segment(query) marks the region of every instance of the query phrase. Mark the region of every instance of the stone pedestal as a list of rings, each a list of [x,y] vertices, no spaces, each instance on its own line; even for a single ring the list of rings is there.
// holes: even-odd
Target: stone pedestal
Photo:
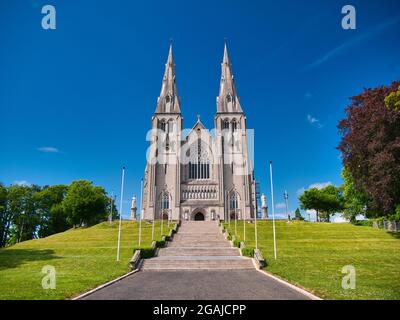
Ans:
[[[262,207],[262,219],[265,220],[268,218],[268,208],[266,207]]]
[[[134,220],[136,220],[136,216],[137,208],[131,208],[131,213],[130,220],[136,221]]]

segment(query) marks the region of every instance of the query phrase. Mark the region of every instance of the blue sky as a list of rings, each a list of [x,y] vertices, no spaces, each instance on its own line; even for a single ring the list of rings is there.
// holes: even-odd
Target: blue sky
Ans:
[[[351,97],[367,87],[386,85],[400,77],[400,43],[398,39],[400,28],[400,1],[394,1],[231,1],[79,1],[0,0],[0,181],[6,184],[25,181],[42,185],[68,183],[76,179],[87,179],[105,187],[108,192],[119,193],[121,166],[127,166],[125,200],[140,193],[140,182],[146,162],[145,153],[148,145],[145,139],[156,104],[168,51],[169,39],[173,38],[178,87],[180,93],[185,127],[192,127],[198,113],[207,128],[212,128],[219,82],[224,38],[228,39],[228,46],[242,106],[247,116],[249,128],[255,129],[255,170],[262,189],[270,200],[268,165],[270,159],[274,164],[275,202],[282,213],[283,191],[288,189],[290,210],[296,210],[298,191],[311,185],[327,183],[340,184],[341,161],[336,147],[339,141],[337,126]],[[57,30],[41,29],[41,7],[46,4],[53,4],[57,11]],[[357,30],[341,29],[341,7],[347,4],[355,5],[357,13]],[[129,205],[125,204],[124,215],[128,215]]]

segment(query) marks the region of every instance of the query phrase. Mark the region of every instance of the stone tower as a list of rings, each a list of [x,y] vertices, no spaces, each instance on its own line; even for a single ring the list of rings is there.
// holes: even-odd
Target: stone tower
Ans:
[[[171,45],[166,65],[160,94],[157,101],[157,106],[152,118],[152,129],[148,137],[150,141],[145,172],[143,202],[143,218],[147,220],[164,218],[192,220],[240,219],[253,219],[255,214],[255,186],[252,168],[248,153],[248,142],[246,120],[237,93],[227,49],[225,44],[219,94],[217,101],[217,109],[215,117],[215,130],[209,132],[202,123],[199,116],[194,126],[184,135],[182,134],[183,124],[180,101],[177,89],[175,67]]]

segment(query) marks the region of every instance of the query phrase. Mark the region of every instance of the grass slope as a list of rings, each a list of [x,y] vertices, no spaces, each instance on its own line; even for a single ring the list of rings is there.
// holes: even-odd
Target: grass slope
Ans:
[[[331,299],[400,299],[400,236],[369,227],[354,226],[349,224],[294,222],[278,221],[276,225],[277,251],[277,261],[274,260],[273,251],[273,234],[271,221],[259,221],[257,225],[258,231],[258,242],[259,248],[269,264],[265,269],[291,282],[307,289],[324,298]],[[356,270],[356,290],[344,290],[341,285],[343,276],[341,270],[344,265],[353,265]],[[246,246],[255,247],[254,232],[254,224],[246,223]],[[237,226],[238,239],[243,241],[243,222],[238,221]],[[230,227],[225,223],[231,234],[236,234],[233,220]]]
[[[121,231],[121,257],[120,262],[116,261],[118,227],[118,222],[109,223],[105,222],[90,228],[73,229],[46,238],[28,241],[0,250],[0,299],[65,299],[86,291],[126,273],[130,271],[129,262],[133,254],[133,249],[138,247],[138,222],[123,221]],[[41,272],[44,265],[54,266],[56,270],[56,289],[43,290],[41,282],[44,276]],[[151,223],[142,222],[142,247],[150,247],[152,227]],[[156,240],[161,240],[161,229],[160,222],[155,223],[155,234]],[[163,234],[167,235],[169,230],[164,222]]]

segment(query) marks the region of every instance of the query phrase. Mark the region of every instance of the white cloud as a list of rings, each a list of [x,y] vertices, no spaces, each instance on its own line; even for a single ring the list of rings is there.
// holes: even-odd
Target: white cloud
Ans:
[[[303,187],[297,190],[296,193],[298,197],[302,195],[306,190],[313,188],[321,189],[333,184],[329,181],[327,182],[319,182],[311,184],[307,187],[308,188]]]
[[[46,153],[58,153],[60,152],[58,148],[52,147],[41,147],[37,148],[38,151]]]
[[[337,214],[332,215],[330,219],[331,222],[334,223],[346,223],[349,221],[343,217],[342,214],[337,213]]]
[[[281,202],[282,203],[277,203],[275,206],[276,209],[285,209],[286,207],[285,203]]]
[[[307,120],[310,124],[315,126],[319,128],[322,128],[323,125],[321,124],[319,119],[316,118],[309,114],[307,116]]]
[[[311,184],[308,188],[310,189],[313,188],[322,189],[330,185],[332,185],[332,182],[328,181],[329,182],[325,182],[315,183]]]
[[[17,180],[13,182],[13,184],[21,186],[26,186],[31,185],[31,183],[25,180]]]
[[[301,188],[296,191],[296,193],[298,197],[302,195],[305,191],[306,189],[303,187]]]

